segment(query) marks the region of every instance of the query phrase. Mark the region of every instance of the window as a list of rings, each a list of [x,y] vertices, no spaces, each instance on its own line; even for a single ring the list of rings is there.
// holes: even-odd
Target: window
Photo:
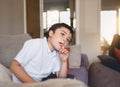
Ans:
[[[113,10],[109,11],[101,11],[101,41],[107,41],[109,45],[110,43],[111,45],[111,42],[113,38],[113,36],[116,32],[117,31],[116,26],[116,22],[117,24],[116,19],[117,18],[116,15],[117,14],[116,10]]]
[[[60,14],[60,22],[63,22],[69,25],[70,25],[70,12],[68,11],[61,11]]]
[[[59,21],[59,11],[57,10],[53,11],[47,11],[47,28],[48,28],[55,23],[58,23]]]
[[[67,11],[61,11],[56,10],[52,11],[48,11],[43,13],[43,28],[46,29],[47,29],[52,25],[56,23],[60,23],[63,22],[69,25],[70,25],[70,11],[69,10]]]

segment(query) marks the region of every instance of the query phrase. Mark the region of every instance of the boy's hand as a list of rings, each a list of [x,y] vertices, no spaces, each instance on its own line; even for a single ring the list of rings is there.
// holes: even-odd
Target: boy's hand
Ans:
[[[59,50],[59,54],[60,56],[61,62],[66,62],[68,57],[69,57],[69,54],[70,48],[62,48]]]
[[[58,74],[58,77],[65,78],[66,78],[67,74],[68,60],[69,53],[69,49],[67,48],[61,48],[59,51],[60,58],[61,62],[61,66],[60,70]]]

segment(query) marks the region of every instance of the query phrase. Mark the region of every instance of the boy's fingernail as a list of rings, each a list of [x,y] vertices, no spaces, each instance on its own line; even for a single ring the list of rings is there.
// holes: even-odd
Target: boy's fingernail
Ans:
[[[68,48],[64,48],[67,49],[69,51],[70,51],[70,47],[66,47]]]

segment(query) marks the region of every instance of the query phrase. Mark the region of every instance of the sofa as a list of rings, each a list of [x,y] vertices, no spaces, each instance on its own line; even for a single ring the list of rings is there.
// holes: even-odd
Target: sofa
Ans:
[[[92,87],[120,87],[120,59],[119,61],[120,57],[120,35],[116,34],[115,34],[112,41],[111,45],[110,45],[108,50],[108,54],[104,55],[98,55],[97,58],[99,58],[100,61],[92,63],[89,68],[89,86]],[[117,52],[116,50],[117,47]]]
[[[89,69],[89,86],[92,87],[120,87],[120,72],[119,72],[108,67],[104,65],[100,62],[96,62],[92,64]]]
[[[12,78],[11,74],[12,74],[10,70],[9,69],[10,64],[11,62],[20,50],[22,47],[25,41],[29,39],[32,39],[30,35],[28,34],[19,34],[17,35],[0,35],[0,87],[24,87],[21,85],[25,85],[22,83],[20,83],[16,85],[16,83],[12,82]],[[74,75],[76,79],[75,80],[73,79],[68,80],[68,79],[59,79],[57,80],[59,81],[63,81],[63,80],[69,83],[70,82],[77,84],[75,82],[77,82],[81,84],[88,84],[88,66],[89,64],[87,55],[85,53],[81,53],[80,50],[80,45],[72,45],[71,47],[70,45],[70,50],[71,54],[70,52],[69,65],[70,63],[69,67],[69,71],[68,74],[72,74]],[[37,83],[34,84],[36,85],[44,83],[44,80],[43,82]],[[50,83],[52,83],[56,81],[57,79],[55,81],[53,78],[52,82],[50,79]],[[46,87],[53,87],[51,86],[43,86]],[[74,86],[73,87],[78,87],[78,86],[78,85]],[[35,86],[38,87],[42,87],[40,86]],[[33,85],[29,86],[29,87],[33,87],[31,86]],[[72,84],[71,86],[68,87],[72,87]],[[79,84],[79,87],[81,86]],[[49,79],[48,82],[49,84]],[[59,86],[62,87],[64,86]],[[58,85],[57,87],[59,87]],[[66,85],[65,87],[67,87]],[[46,80],[45,82],[46,83]],[[12,86],[9,86],[10,85]]]

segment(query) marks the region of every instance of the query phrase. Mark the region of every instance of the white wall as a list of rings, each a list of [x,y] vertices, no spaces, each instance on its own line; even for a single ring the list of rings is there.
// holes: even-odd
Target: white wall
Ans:
[[[24,33],[24,0],[0,0],[0,34],[15,34]]]
[[[81,51],[82,53],[86,53],[87,54],[89,58],[90,64],[94,61],[98,60],[97,57],[98,54],[99,56],[100,52],[100,15],[101,5],[101,1],[99,0],[76,0],[76,8],[77,6],[76,11],[77,11],[76,18],[77,27],[76,31],[77,35],[76,38],[77,36],[76,40],[77,39],[76,43],[79,44],[80,42],[81,46]]]

